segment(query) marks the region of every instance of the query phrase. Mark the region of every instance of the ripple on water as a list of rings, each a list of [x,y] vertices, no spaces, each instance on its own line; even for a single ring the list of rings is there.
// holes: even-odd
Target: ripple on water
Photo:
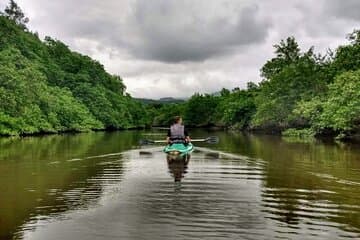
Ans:
[[[53,239],[83,238],[116,239],[263,239],[329,239],[333,236],[344,238],[359,237],[359,230],[348,225],[344,216],[359,216],[360,206],[355,204],[339,204],[332,200],[339,197],[337,189],[324,188],[312,189],[289,187],[281,183],[278,187],[272,187],[267,184],[269,180],[268,163],[264,160],[217,152],[204,153],[205,149],[193,153],[188,164],[177,163],[172,165],[167,163],[164,155],[159,148],[154,149],[136,150],[123,153],[103,154],[66,162],[76,164],[88,161],[96,170],[96,175],[74,182],[70,188],[65,190],[55,189],[47,193],[59,201],[57,206],[39,206],[39,211],[65,211],[65,219],[33,219],[32,226],[35,232],[26,232],[27,239],[35,239],[50,236],[57,236]],[[324,179],[339,180],[325,174]],[[338,184],[349,184],[338,181]]]

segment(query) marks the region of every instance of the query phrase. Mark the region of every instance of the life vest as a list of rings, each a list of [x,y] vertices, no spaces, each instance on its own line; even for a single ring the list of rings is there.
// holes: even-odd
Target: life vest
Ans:
[[[184,126],[180,124],[173,124],[170,128],[170,140],[174,143],[180,142],[184,142],[185,138],[185,135]]]

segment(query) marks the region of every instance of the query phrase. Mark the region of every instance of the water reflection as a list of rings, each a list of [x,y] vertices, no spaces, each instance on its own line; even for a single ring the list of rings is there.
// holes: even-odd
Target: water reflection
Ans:
[[[103,191],[104,182],[94,181],[94,179],[106,179],[107,183],[113,181],[119,181],[118,175],[122,168],[121,156],[95,157],[104,153],[119,152],[125,149],[129,149],[133,145],[135,134],[128,132],[114,134],[100,133],[93,133],[73,135],[58,135],[42,137],[14,138],[0,138],[0,190],[1,194],[0,201],[0,239],[10,239],[15,235],[20,238],[22,230],[18,228],[26,223],[31,229],[33,224],[27,224],[35,222],[40,218],[50,218],[72,209],[87,208],[96,204]],[[129,139],[122,142],[114,141],[120,137]],[[103,165],[104,161],[116,161],[112,164]]]
[[[231,134],[220,132],[210,133],[220,137],[220,144],[214,145],[198,144],[190,158],[173,158],[164,154],[161,146],[131,150],[140,138],[140,131],[115,133],[97,133],[18,139],[0,139],[0,239],[22,238],[27,239],[235,239],[272,239],[276,238],[295,239],[339,239],[360,237],[360,150],[357,146],[317,142],[307,143],[287,142],[278,137]],[[203,136],[209,133],[193,131],[192,136]]]
[[[181,180],[187,172],[188,164],[190,160],[191,155],[189,154],[168,154],[166,155],[169,171],[173,177],[175,182],[180,182]]]
[[[328,142],[314,142],[304,143],[284,141],[280,138],[269,136],[235,135],[231,138],[224,137],[225,142],[221,142],[217,149],[228,149],[232,144],[232,151],[244,155],[258,159],[266,159],[266,167],[264,167],[264,176],[263,187],[261,191],[263,211],[269,219],[277,221],[281,224],[285,224],[284,228],[292,229],[292,235],[309,234],[313,237],[324,238],[324,232],[332,232],[334,238],[351,238],[360,236],[360,182],[360,148],[355,145],[347,145]]]

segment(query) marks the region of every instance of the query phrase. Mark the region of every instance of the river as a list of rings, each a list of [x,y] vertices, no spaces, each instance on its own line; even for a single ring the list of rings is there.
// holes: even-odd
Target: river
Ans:
[[[360,146],[332,142],[302,141],[275,136],[253,135],[197,130],[192,132],[193,138],[216,135],[221,141],[214,145],[198,143],[188,163],[180,161],[168,162],[161,145],[139,147],[137,143],[141,138],[162,139],[161,133],[140,131],[99,132],[19,138],[0,138],[0,239],[193,239],[333,239],[360,238]]]

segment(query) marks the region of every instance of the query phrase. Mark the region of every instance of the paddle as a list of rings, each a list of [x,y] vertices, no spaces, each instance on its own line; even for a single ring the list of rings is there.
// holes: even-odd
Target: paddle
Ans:
[[[219,142],[219,138],[216,136],[212,136],[202,139],[192,139],[191,142],[205,142],[211,144],[215,144]],[[139,142],[140,145],[152,144],[159,143],[166,143],[166,141],[164,140],[155,140],[145,139],[141,139]]]

